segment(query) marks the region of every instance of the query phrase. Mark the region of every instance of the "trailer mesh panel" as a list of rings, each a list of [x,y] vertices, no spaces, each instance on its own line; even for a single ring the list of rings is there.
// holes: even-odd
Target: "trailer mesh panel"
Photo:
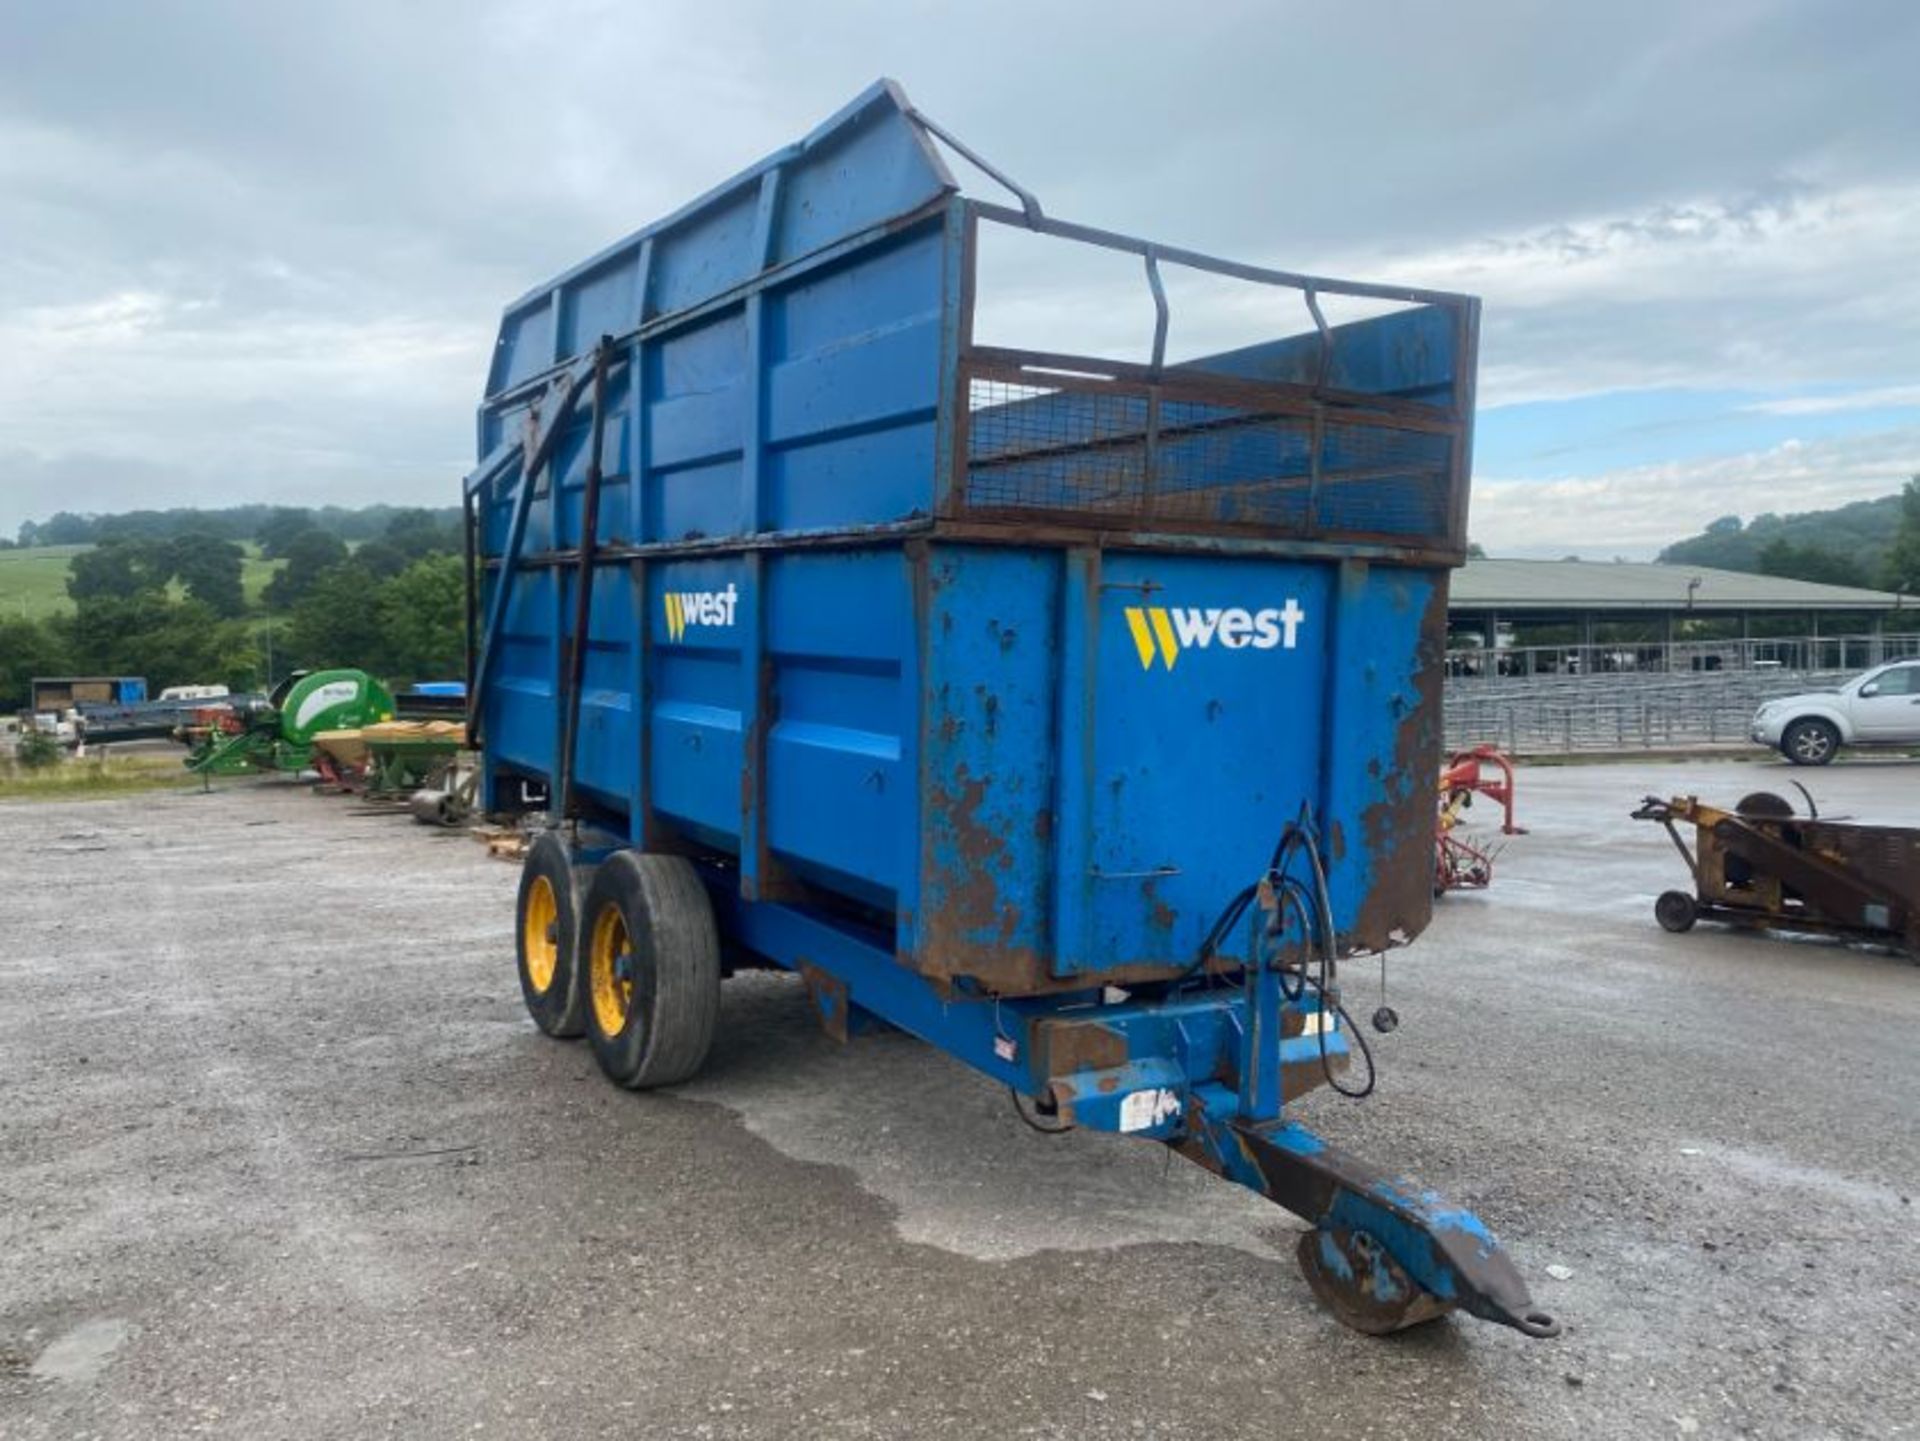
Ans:
[[[1238,528],[1263,534],[1360,535],[1449,539],[1452,435],[1342,417],[1341,408],[1328,405],[1318,420],[1202,400],[1154,396],[1149,387],[1120,381],[1048,385],[975,377],[969,379],[964,507],[973,512],[1014,512],[1076,523],[1159,528]]]

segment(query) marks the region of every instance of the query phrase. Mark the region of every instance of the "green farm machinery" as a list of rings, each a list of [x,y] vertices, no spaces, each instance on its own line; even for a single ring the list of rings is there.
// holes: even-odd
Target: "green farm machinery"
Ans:
[[[315,738],[323,732],[359,728],[393,719],[395,699],[381,683],[359,669],[343,668],[294,673],[276,687],[265,701],[244,709],[216,708],[198,713],[180,732],[191,748],[185,764],[195,774],[222,775],[303,771],[315,765]]]
[[[313,739],[316,766],[325,780],[339,789],[364,795],[371,800],[406,800],[423,788],[441,786],[465,746],[466,728],[463,721],[408,719],[383,721],[354,729],[338,729],[318,733]]]

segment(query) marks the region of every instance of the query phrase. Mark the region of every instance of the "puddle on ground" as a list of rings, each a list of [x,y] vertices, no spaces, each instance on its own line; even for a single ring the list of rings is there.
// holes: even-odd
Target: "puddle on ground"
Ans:
[[[45,1348],[31,1366],[30,1374],[38,1378],[63,1382],[82,1383],[94,1380],[127,1337],[129,1329],[126,1321],[108,1318],[84,1322],[58,1337]]]
[[[914,1040],[896,1033],[862,1037],[843,1049],[820,1035],[800,987],[786,978],[741,976],[729,981],[720,1043],[705,1073],[673,1094],[722,1106],[739,1116],[749,1130],[792,1159],[847,1168],[866,1191],[890,1203],[900,1237],[980,1260],[1004,1261],[1046,1250],[1089,1251],[1146,1243],[1200,1243],[1233,1247],[1270,1260],[1286,1260],[1299,1222],[1263,1198],[1219,1179],[1147,1142],[1087,1132],[1044,1138],[1019,1125],[1006,1092]]]

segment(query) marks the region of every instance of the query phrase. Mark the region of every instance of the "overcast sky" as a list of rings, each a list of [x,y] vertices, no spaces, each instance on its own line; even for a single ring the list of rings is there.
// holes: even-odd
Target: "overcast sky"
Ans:
[[[471,458],[472,420],[500,307],[533,285],[801,134],[882,73],[1066,217],[1286,268],[1465,289],[1486,299],[1473,535],[1498,554],[1645,555],[1720,514],[1808,509],[1891,492],[1920,462],[1920,6],[1912,3],[1486,4],[874,4],[322,3],[0,0],[0,533],[52,512],[252,501],[453,503]],[[1007,310],[1028,325],[1099,331],[1093,296],[1054,289]],[[1176,339],[1197,344],[1224,313],[1201,298],[1176,314]]]

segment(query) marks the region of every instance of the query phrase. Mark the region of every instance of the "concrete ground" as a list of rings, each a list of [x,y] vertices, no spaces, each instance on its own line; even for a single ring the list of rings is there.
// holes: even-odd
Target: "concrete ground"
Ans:
[[[517,871],[467,841],[274,783],[80,803],[0,806],[0,1096],[0,1436],[694,1436],[1897,1436],[1920,1430],[1920,1242],[1912,1203],[1920,1167],[1920,968],[1879,952],[1710,931],[1670,937],[1652,925],[1651,898],[1683,876],[1663,834],[1625,816],[1644,792],[1788,790],[1782,766],[1697,762],[1527,769],[1521,819],[1489,894],[1447,898],[1430,932],[1389,966],[1402,1029],[1379,1042],[1383,1081],[1368,1103],[1315,1097],[1309,1117],[1355,1149],[1481,1209],[1567,1332],[1546,1343],[1457,1317],[1384,1341],[1344,1332],[1314,1306],[1290,1259],[1294,1224],[1279,1211],[1145,1144],[1089,1134],[1047,1139],[1022,1128],[1002,1093],[902,1035],[870,1037],[841,1050],[817,1032],[793,980],[761,975],[728,983],[719,1048],[702,1080],[674,1094],[628,1095],[603,1083],[586,1048],[542,1039],[522,1014],[509,938]],[[1920,764],[1856,761],[1805,778],[1832,810],[1920,811]]]

